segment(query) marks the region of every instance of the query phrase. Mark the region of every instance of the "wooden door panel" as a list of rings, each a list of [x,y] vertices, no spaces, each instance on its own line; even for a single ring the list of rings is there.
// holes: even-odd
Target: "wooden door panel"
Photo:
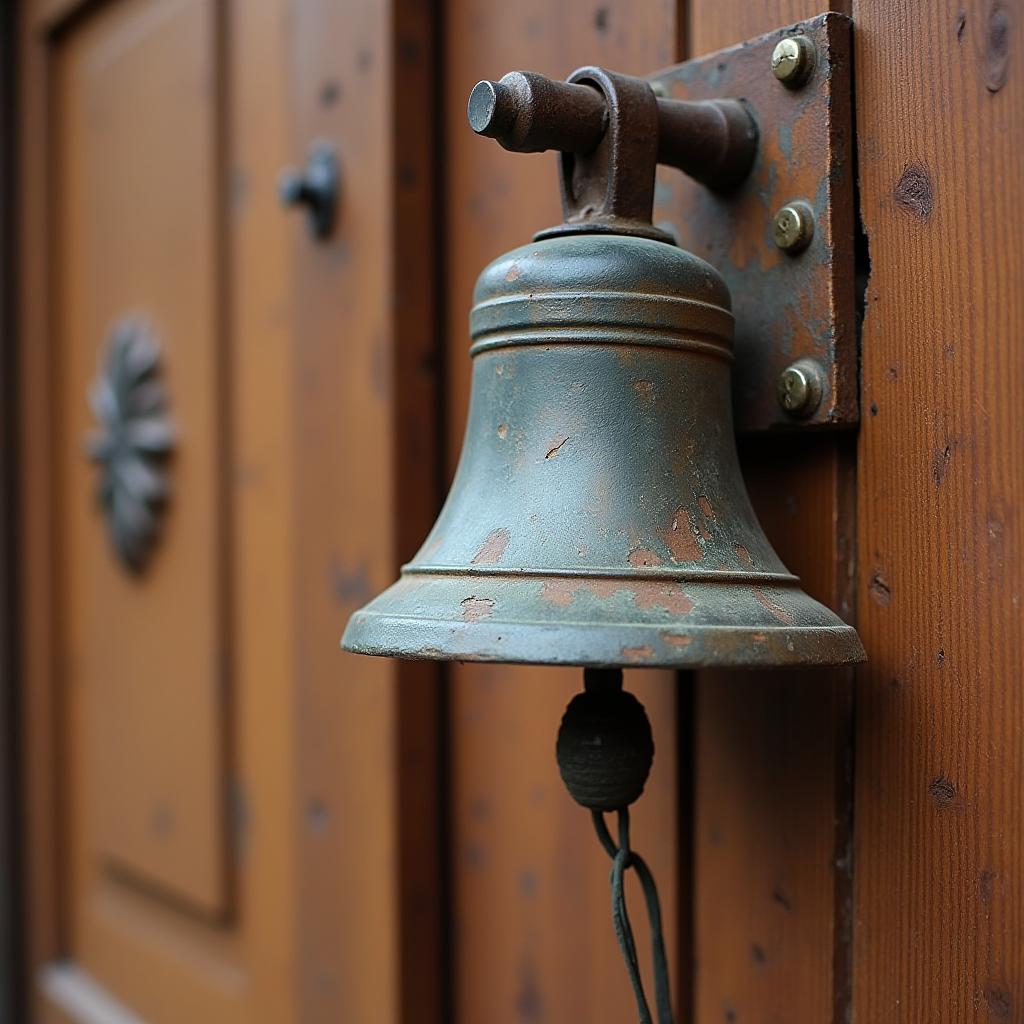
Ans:
[[[337,648],[344,621],[368,588],[386,585],[426,532],[435,509],[433,270],[410,240],[431,236],[431,19],[417,0],[369,5],[353,0],[22,0],[21,329],[25,754],[29,947],[34,1021],[146,1020],[150,1024],[282,1024],[345,1020],[424,1024],[441,1016],[435,668],[343,658]],[[110,328],[125,314],[142,314],[160,343],[178,447],[168,466],[172,490],[161,540],[144,572],[131,574],[116,560],[96,498],[97,470],[82,449],[93,424],[87,400]],[[337,227],[328,240],[311,238],[303,210],[283,208],[277,193],[281,170],[302,164],[315,138],[335,145],[343,175]]]
[[[66,581],[64,609],[68,732],[77,797],[73,842],[83,848],[83,872],[110,872],[159,886],[170,895],[208,914],[227,910],[224,846],[225,668],[222,603],[224,574],[220,365],[223,348],[218,297],[216,105],[208,101],[217,84],[214,0],[129,0],[106,5],[70,28],[55,53],[57,242],[60,255],[57,334],[60,430],[62,572]],[[161,348],[161,367],[178,441],[169,469],[172,493],[162,535],[149,564],[139,573],[127,568],[113,552],[96,492],[99,469],[83,456],[83,442],[96,425],[85,399],[102,365],[110,332],[129,315],[148,325]]]

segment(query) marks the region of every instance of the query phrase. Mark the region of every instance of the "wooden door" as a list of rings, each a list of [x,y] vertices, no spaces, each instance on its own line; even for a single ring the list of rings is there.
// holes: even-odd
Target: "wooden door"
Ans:
[[[579,673],[498,665],[433,668],[340,655],[336,644],[348,614],[388,583],[425,534],[459,455],[468,395],[467,313],[479,269],[559,217],[553,157],[511,155],[466,128],[465,102],[473,83],[520,67],[562,77],[584,63],[640,75],[822,13],[814,0],[529,0],[500,4],[487,0],[22,0],[20,14],[20,605],[28,980],[34,1021],[523,1023],[634,1020],[635,1009],[610,926],[607,859],[558,779],[553,738]],[[1024,1010],[1024,703],[1021,699],[1024,459],[1021,443],[1024,186],[1024,17],[1003,0],[834,1],[854,21],[857,289],[861,424],[852,430],[779,432],[740,440],[746,481],[770,540],[810,592],[860,628],[870,661],[858,672],[626,674],[654,723],[657,757],[633,836],[660,881],[678,1019],[706,1024],[948,1024],[1017,1021]],[[158,343],[176,441],[160,538],[142,572],[129,572],[112,552],[84,443],[95,427],[87,400],[113,327],[142,322]],[[302,163],[315,140],[335,147],[343,183],[335,233],[320,242],[275,197],[280,168]]]
[[[430,234],[429,174],[409,176],[405,167],[431,165],[423,114],[431,25],[414,6],[339,4],[309,0],[116,0],[84,4],[39,0],[21,4],[22,83],[21,382],[23,588],[28,982],[34,1019],[46,1021],[250,1022],[431,1019],[438,992],[433,672],[343,658],[336,645],[346,615],[390,579],[427,525],[435,504],[431,336],[419,327],[431,314],[430,272],[400,247],[394,210],[417,236]],[[283,168],[302,165],[317,140],[333,146],[343,182],[336,229],[315,239],[301,210],[284,209],[276,193]],[[416,438],[406,446],[367,443],[401,431]]]

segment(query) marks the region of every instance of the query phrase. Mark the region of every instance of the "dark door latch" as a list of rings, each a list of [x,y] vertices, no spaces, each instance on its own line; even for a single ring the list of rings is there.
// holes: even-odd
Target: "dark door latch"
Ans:
[[[287,206],[305,206],[311,233],[317,238],[322,239],[330,236],[334,223],[338,199],[339,177],[336,154],[332,145],[319,141],[312,147],[305,169],[300,172],[289,168],[283,172],[279,185],[279,193],[282,203]]]

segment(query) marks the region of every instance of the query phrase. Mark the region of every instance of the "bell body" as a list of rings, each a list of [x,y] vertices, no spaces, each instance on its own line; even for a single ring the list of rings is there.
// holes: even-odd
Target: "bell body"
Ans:
[[[648,239],[596,234],[547,238],[506,254],[486,268],[479,279],[471,319],[473,371],[471,401],[464,445],[454,483],[436,525],[397,583],[352,617],[342,643],[348,651],[400,657],[600,666],[772,666],[856,662],[865,656],[856,632],[802,590],[774,552],[757,521],[742,481],[732,426],[730,383],[733,324],[727,287],[711,266],[672,245]]]

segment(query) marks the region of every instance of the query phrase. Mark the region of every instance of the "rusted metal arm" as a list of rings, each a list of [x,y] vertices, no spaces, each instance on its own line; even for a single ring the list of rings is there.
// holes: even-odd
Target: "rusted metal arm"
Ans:
[[[469,121],[474,133],[497,140],[503,148],[513,152],[528,153],[550,150],[587,154],[595,149],[605,134],[608,124],[607,106],[601,94],[589,86],[554,80],[533,72],[515,71],[505,75],[498,81],[481,81],[473,88],[468,105]]]
[[[597,149],[607,133],[611,116],[605,95],[591,84],[556,81],[534,72],[514,71],[497,81],[480,81],[471,93],[468,106],[470,126],[477,134],[495,139],[506,150],[525,153],[553,150],[585,156]],[[757,129],[749,112],[739,100],[684,101],[657,97],[656,102],[657,162],[673,166],[715,190],[727,190],[739,184],[748,174],[757,151]]]

